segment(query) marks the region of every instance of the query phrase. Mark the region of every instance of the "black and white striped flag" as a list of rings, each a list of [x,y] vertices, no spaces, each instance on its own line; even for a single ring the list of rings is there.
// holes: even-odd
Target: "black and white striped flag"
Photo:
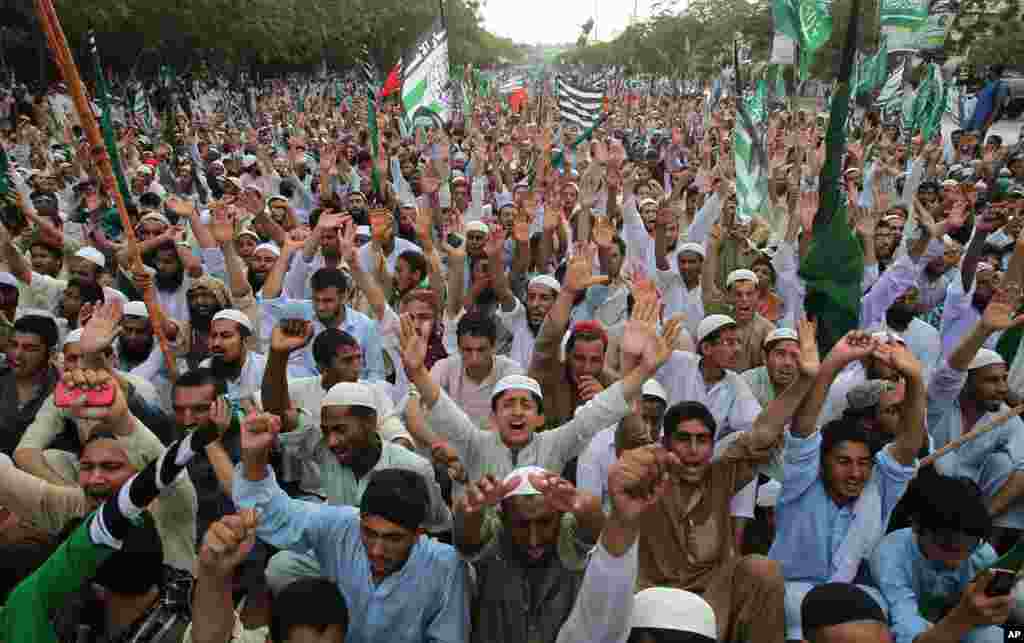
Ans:
[[[604,94],[602,90],[587,89],[574,84],[567,78],[560,75],[557,80],[558,106],[561,119],[576,124],[585,129],[591,127],[602,114]]]
[[[360,74],[366,85],[375,93],[379,85],[377,69],[373,63],[367,44],[362,44],[360,51],[358,63]]]

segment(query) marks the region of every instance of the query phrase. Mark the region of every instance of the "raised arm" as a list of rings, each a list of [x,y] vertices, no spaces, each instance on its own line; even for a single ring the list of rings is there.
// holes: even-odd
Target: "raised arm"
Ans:
[[[283,319],[273,330],[269,353],[263,377],[261,389],[261,399],[264,410],[282,418],[282,430],[286,432],[296,428],[292,423],[292,416],[287,412],[291,407],[287,378],[288,364],[289,358],[292,353],[303,349],[313,337],[314,331],[312,322],[296,319]]]
[[[790,431],[795,437],[804,438],[811,436],[817,429],[817,419],[827,398],[829,388],[836,377],[849,363],[871,355],[877,343],[870,335],[862,331],[851,331],[834,346],[821,365],[815,378],[810,393],[803,402],[796,414]]]

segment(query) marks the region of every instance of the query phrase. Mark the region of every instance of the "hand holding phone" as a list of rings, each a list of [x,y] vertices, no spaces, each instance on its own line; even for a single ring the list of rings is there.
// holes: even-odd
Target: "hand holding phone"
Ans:
[[[997,568],[993,568],[988,571],[993,575],[985,591],[986,595],[991,597],[996,596],[1004,596],[1010,594],[1015,584],[1016,578],[1016,572],[1012,570]]]
[[[107,407],[112,405],[114,398],[114,388],[108,384],[92,389],[88,389],[73,387],[62,381],[57,384],[54,394],[54,404],[59,408],[66,408],[76,405],[81,404],[83,399],[85,407]]]

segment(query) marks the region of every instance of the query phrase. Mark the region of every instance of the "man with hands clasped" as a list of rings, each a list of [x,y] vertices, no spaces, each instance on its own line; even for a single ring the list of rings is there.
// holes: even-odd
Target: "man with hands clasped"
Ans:
[[[538,467],[526,466],[517,469],[500,481],[492,476],[485,476],[467,487],[466,494],[456,502],[456,545],[465,556],[471,557],[476,574],[471,611],[474,619],[472,640],[481,643],[532,641],[553,641],[572,608],[582,579],[587,553],[593,546],[604,524],[599,498],[579,491],[569,482]]]

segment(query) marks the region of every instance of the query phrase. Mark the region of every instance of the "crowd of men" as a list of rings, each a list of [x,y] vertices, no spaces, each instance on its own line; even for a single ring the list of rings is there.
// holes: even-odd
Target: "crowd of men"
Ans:
[[[1017,543],[1024,525],[1024,425],[1014,412],[1023,399],[1024,155],[1020,143],[985,134],[992,122],[929,141],[867,113],[842,160],[842,223],[856,234],[863,256],[858,325],[831,346],[818,346],[824,321],[807,317],[802,259],[814,245],[828,115],[787,107],[768,115],[769,203],[751,217],[738,210],[733,138],[735,103],[723,98],[709,116],[702,95],[618,102],[587,140],[536,100],[518,114],[483,98],[455,125],[403,134],[396,105],[378,105],[380,146],[372,150],[364,103],[340,110],[333,98],[309,98],[300,114],[279,94],[259,97],[255,127],[241,127],[221,113],[180,113],[161,131],[117,123],[116,142],[128,189],[129,232],[74,113],[41,98],[27,114],[7,104],[8,199],[0,214],[0,341],[3,345],[0,406],[0,641],[102,642],[614,643],[840,641],[994,642],[1017,613],[1014,592],[994,591],[992,563]],[[995,427],[924,467],[919,461],[976,427]]]

